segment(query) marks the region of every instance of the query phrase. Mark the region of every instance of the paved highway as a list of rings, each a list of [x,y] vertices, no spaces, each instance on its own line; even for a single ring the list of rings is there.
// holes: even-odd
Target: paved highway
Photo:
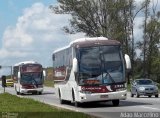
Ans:
[[[113,107],[111,102],[94,103],[86,104],[82,104],[81,107],[78,108],[74,107],[74,105],[70,103],[67,103],[63,105],[59,104],[59,102],[58,98],[56,98],[54,90],[54,88],[49,87],[45,87],[42,95],[22,95],[24,96],[18,95],[21,97],[34,98],[32,99],[38,100],[45,103],[59,107],[60,107],[72,110],[79,112],[84,112],[98,117],[105,118],[113,118],[124,117],[128,116],[133,118],[134,117],[142,117],[137,115],[149,115],[145,113],[151,112],[155,112],[159,114],[152,114],[160,117],[160,98],[151,97],[151,98],[146,97],[136,98],[132,98],[130,97],[130,93],[128,93],[128,97],[127,100],[123,100],[120,102],[120,106],[116,107]],[[15,92],[13,87],[7,87],[5,91],[15,95],[16,95],[16,92]],[[146,112],[143,114],[137,114],[137,111],[138,112]],[[0,85],[0,92],[3,92],[3,89]],[[135,112],[136,114],[134,114]]]

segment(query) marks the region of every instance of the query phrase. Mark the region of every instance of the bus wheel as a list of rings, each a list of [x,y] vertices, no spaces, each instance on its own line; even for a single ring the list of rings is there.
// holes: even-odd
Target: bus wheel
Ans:
[[[38,92],[38,91],[34,93],[31,94],[35,94],[40,95],[42,94],[42,92]]]
[[[42,92],[38,92],[39,95],[42,95]]]
[[[24,93],[19,92],[20,95],[24,95]]]
[[[119,100],[112,100],[113,107],[114,106],[119,106]]]
[[[72,96],[73,102],[75,107],[79,107],[80,105],[80,103],[76,101],[75,100],[75,95],[72,89]]]
[[[17,95],[20,95],[20,92],[17,91],[17,87],[15,85],[15,90]]]
[[[64,104],[64,100],[62,100],[60,90],[58,91],[59,95],[59,100],[60,104]]]
[[[19,95],[21,94],[17,91],[16,94]]]
[[[75,107],[79,107],[80,105],[80,103],[75,101],[74,103]]]

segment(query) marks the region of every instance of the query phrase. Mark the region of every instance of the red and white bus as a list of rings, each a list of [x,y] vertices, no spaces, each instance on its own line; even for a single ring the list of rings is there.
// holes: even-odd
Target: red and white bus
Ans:
[[[69,46],[54,51],[52,57],[53,59],[54,75],[56,79],[54,81],[55,83],[56,93],[60,100],[60,103],[64,103],[65,100],[73,102],[77,107],[81,103],[99,101],[112,101],[114,106],[118,106],[120,100],[126,99],[127,92],[126,83],[126,69],[131,69],[131,65],[129,56],[125,54],[124,56],[122,53],[122,48],[120,42],[103,37],[97,37],[93,38],[84,38],[78,39],[70,43]]]
[[[23,61],[25,62],[21,62],[14,65],[13,70],[13,78],[15,82],[14,84],[15,90],[18,93],[16,94],[32,93],[42,94],[43,90],[44,79],[45,75],[45,71],[43,69],[42,65],[34,61]]]

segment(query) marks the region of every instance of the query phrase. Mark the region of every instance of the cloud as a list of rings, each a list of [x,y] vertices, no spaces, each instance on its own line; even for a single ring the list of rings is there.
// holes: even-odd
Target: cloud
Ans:
[[[16,27],[11,27],[7,28],[4,34],[3,39],[3,46],[6,48],[13,48],[17,47],[21,48],[37,48],[37,46],[51,42],[55,41],[57,38],[65,34],[60,29],[68,23],[69,15],[61,15],[53,14],[49,11],[48,7],[45,6],[41,3],[36,3],[30,8],[26,8],[24,11],[23,15],[19,17],[17,22]],[[35,44],[37,44],[36,47],[35,46]],[[47,46],[45,45],[44,45],[45,47]]]
[[[41,3],[36,3],[31,6],[31,7],[24,9],[22,16],[18,17],[17,23],[16,23],[14,27],[9,27],[4,31],[3,38],[2,48],[0,50],[0,55],[4,55],[0,57],[0,61],[5,65],[14,65],[14,63],[16,63],[20,61],[33,60],[37,61],[41,63],[45,66],[52,66],[52,62],[51,57],[53,50],[69,44],[69,42],[73,40],[73,38],[80,38],[84,36],[84,34],[82,33],[74,35],[65,34],[63,30],[62,29],[63,27],[69,24],[69,20],[71,16],[63,14],[64,15],[57,14],[53,14],[48,7]]]
[[[26,33],[23,29],[18,27],[17,28],[13,28],[9,27],[11,28],[7,28],[7,30],[5,30],[3,37],[3,46],[6,48],[11,48],[19,46],[22,47],[26,47],[30,45],[33,41],[32,37]]]

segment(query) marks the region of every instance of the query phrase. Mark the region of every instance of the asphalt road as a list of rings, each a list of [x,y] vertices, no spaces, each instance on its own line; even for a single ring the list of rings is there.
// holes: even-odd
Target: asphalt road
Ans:
[[[93,115],[98,117],[105,118],[116,118],[120,117],[124,118],[129,117],[134,118],[138,118],[142,116],[146,118],[147,118],[147,116],[155,118],[160,117],[160,98],[151,97],[151,98],[146,97],[136,98],[135,97],[133,98],[130,97],[130,93],[128,93],[127,100],[124,100],[120,101],[120,105],[117,107],[113,107],[111,102],[94,103],[82,104],[81,107],[78,108],[74,107],[74,105],[68,102],[68,103],[61,105],[59,102],[58,98],[56,98],[54,90],[54,88],[49,87],[45,87],[42,95],[22,95],[24,96],[19,95],[17,96],[23,97],[32,98],[39,101],[52,105],[59,107],[65,108],[71,110],[77,111],[78,112],[82,112]],[[5,91],[15,95],[16,95],[16,93],[13,87],[7,87]],[[0,84],[0,93],[3,92],[3,89]],[[147,113],[150,112],[149,114]],[[154,115],[153,113],[154,111]],[[142,112],[144,113],[141,113]],[[153,116],[150,116],[151,115]]]

